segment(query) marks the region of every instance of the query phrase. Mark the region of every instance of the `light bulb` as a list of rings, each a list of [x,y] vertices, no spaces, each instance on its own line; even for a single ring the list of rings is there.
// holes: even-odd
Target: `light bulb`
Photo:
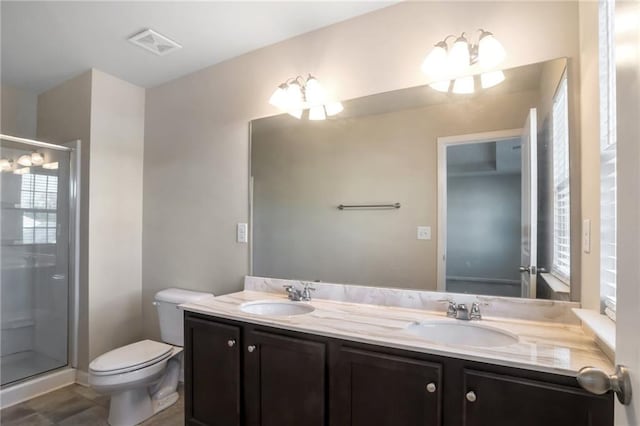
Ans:
[[[326,120],[326,115],[325,113],[324,106],[320,105],[318,106],[314,106],[309,109],[309,120],[316,121]]]
[[[25,155],[20,156],[17,161],[18,164],[23,166],[28,167],[32,165],[31,155],[29,155],[25,154]]]
[[[474,92],[474,80],[473,76],[468,76],[464,77],[457,78],[454,82],[453,89],[452,88],[453,93],[460,94],[470,94]]]
[[[29,174],[30,172],[30,168],[28,167],[22,167],[24,168],[19,168],[13,171],[14,174],[20,175]]]
[[[59,166],[59,163],[57,162],[49,162],[51,163],[46,163],[41,166],[45,169],[56,170],[57,170]]]
[[[41,153],[37,152],[33,152],[31,155],[31,159],[32,165],[38,166],[43,164],[44,162],[44,157]]]
[[[447,72],[447,47],[446,42],[442,41],[436,44],[424,60],[421,67],[422,72],[434,78],[438,78]]]
[[[489,32],[483,31],[479,41],[478,50],[478,61],[481,67],[486,69],[494,67],[502,62],[506,58],[506,53],[500,42]]]
[[[300,86],[297,82],[293,82],[288,85],[286,92],[286,97],[285,110],[290,111],[295,111],[303,109],[303,100],[302,91]]]
[[[287,100],[286,91],[287,85],[283,84],[278,87],[274,92],[270,98],[269,101],[270,104],[280,109],[285,109],[286,104]]]
[[[326,94],[324,89],[315,77],[309,75],[305,85],[305,95],[306,101],[308,106],[314,106],[321,105],[325,102]]]
[[[433,89],[437,91],[447,93],[449,90],[450,84],[450,80],[442,80],[444,81],[433,82],[435,83],[430,83],[429,86]]]
[[[466,69],[470,64],[470,59],[469,46],[466,39],[463,34],[456,40],[451,49],[448,56],[448,61],[449,67],[452,73],[458,74],[466,70]]]
[[[341,112],[344,108],[341,102],[337,101],[333,102],[331,102],[325,105],[326,115],[329,116],[333,116]]]
[[[11,170],[12,166],[12,161],[4,158],[1,158],[0,161],[0,170],[5,171]]]
[[[493,71],[481,74],[480,78],[481,80],[481,85],[483,89],[486,89],[497,85],[504,81],[505,77],[504,73],[500,70],[496,71]]]

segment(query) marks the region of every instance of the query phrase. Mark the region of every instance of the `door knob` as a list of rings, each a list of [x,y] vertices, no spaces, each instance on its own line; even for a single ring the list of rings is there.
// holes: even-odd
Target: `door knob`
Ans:
[[[426,388],[429,393],[433,393],[435,392],[437,388],[435,383],[432,382],[432,383],[427,384]]]
[[[227,341],[228,346],[231,347],[235,346],[236,342],[234,339],[231,339]]]
[[[256,347],[255,345],[249,345],[247,348],[248,352],[252,353],[253,352],[255,351]]]
[[[529,273],[533,275],[536,274],[536,267],[532,265],[533,266],[520,266],[519,268],[519,272],[521,273],[525,273],[525,272]]]
[[[476,395],[474,391],[469,391],[468,393],[467,391],[466,397],[467,401],[474,403],[477,399]]]
[[[619,401],[624,405],[629,405],[631,402],[632,393],[630,376],[627,367],[618,364],[613,375],[609,375],[604,371],[594,367],[584,367],[578,371],[577,379],[582,388],[592,393],[599,395],[612,391],[616,394]]]

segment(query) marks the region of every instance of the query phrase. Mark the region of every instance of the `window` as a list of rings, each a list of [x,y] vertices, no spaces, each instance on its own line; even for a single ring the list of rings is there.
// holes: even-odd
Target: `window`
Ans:
[[[57,219],[56,215],[57,201],[58,180],[57,176],[52,176],[40,174],[22,174],[21,189],[20,206],[23,210],[22,217],[22,244],[56,244],[56,239]]]
[[[570,275],[570,205],[569,140],[567,79],[565,74],[562,78],[553,100],[552,123],[553,169],[553,256],[551,273],[564,282],[569,283]]]
[[[600,236],[601,240],[600,265],[600,274],[602,311],[615,321],[616,301],[616,234],[617,230],[616,215],[617,194],[616,187],[617,172],[616,163],[615,64],[613,58],[613,1],[602,0],[599,5],[599,58],[600,90],[600,138],[601,144]]]

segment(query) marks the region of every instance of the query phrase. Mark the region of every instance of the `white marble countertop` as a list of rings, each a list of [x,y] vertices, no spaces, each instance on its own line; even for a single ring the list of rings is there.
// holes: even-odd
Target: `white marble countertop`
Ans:
[[[413,323],[436,319],[460,321],[446,318],[445,313],[415,309],[315,299],[309,303],[316,309],[308,314],[292,316],[270,316],[249,314],[240,310],[240,305],[246,302],[261,300],[287,300],[284,295],[253,291],[244,291],[236,293],[203,299],[197,302],[180,305],[183,310],[212,316],[295,331],[425,353],[499,365],[572,376],[582,367],[589,366],[601,368],[611,374],[614,370],[613,365],[592,339],[585,334],[580,326],[555,323],[492,317],[483,317],[480,323],[517,335],[520,341],[513,345],[497,347],[475,347],[460,345],[447,345],[428,341],[424,338],[409,333],[404,329]]]

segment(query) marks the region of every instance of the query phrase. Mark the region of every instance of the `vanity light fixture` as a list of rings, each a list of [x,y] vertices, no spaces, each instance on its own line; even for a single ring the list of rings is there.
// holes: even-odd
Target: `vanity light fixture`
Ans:
[[[45,163],[41,166],[45,169],[53,170],[57,170],[59,166],[59,163],[57,162],[51,162],[49,163]]]
[[[474,90],[473,77],[457,77],[468,71],[470,67],[477,64],[484,70],[489,70],[502,62],[506,56],[504,48],[491,32],[479,28],[480,35],[477,43],[469,42],[465,32],[458,37],[450,35],[440,42],[436,43],[425,59],[422,64],[422,71],[436,82],[429,84],[433,89],[443,92],[448,92],[453,78],[452,93],[472,94]],[[496,85],[504,81],[504,74],[500,71],[488,71],[480,75],[481,87],[485,89]],[[451,39],[455,39],[450,48],[447,42]]]
[[[301,119],[304,110],[309,109],[308,116],[309,120],[325,120],[328,116],[332,116],[337,114],[343,110],[342,102],[330,100],[325,90],[316,78],[309,74],[306,80],[300,76],[289,79],[280,85],[272,95],[269,100],[270,104],[286,112],[297,119]]]
[[[44,155],[38,152],[33,152],[31,155],[31,164],[35,166],[39,166],[43,164],[44,162]]]
[[[32,165],[31,155],[25,154],[23,155],[22,155],[18,158],[17,163],[22,166],[28,167]]]
[[[13,160],[4,158],[0,158],[0,170],[3,172],[7,171],[11,171],[13,167]]]

